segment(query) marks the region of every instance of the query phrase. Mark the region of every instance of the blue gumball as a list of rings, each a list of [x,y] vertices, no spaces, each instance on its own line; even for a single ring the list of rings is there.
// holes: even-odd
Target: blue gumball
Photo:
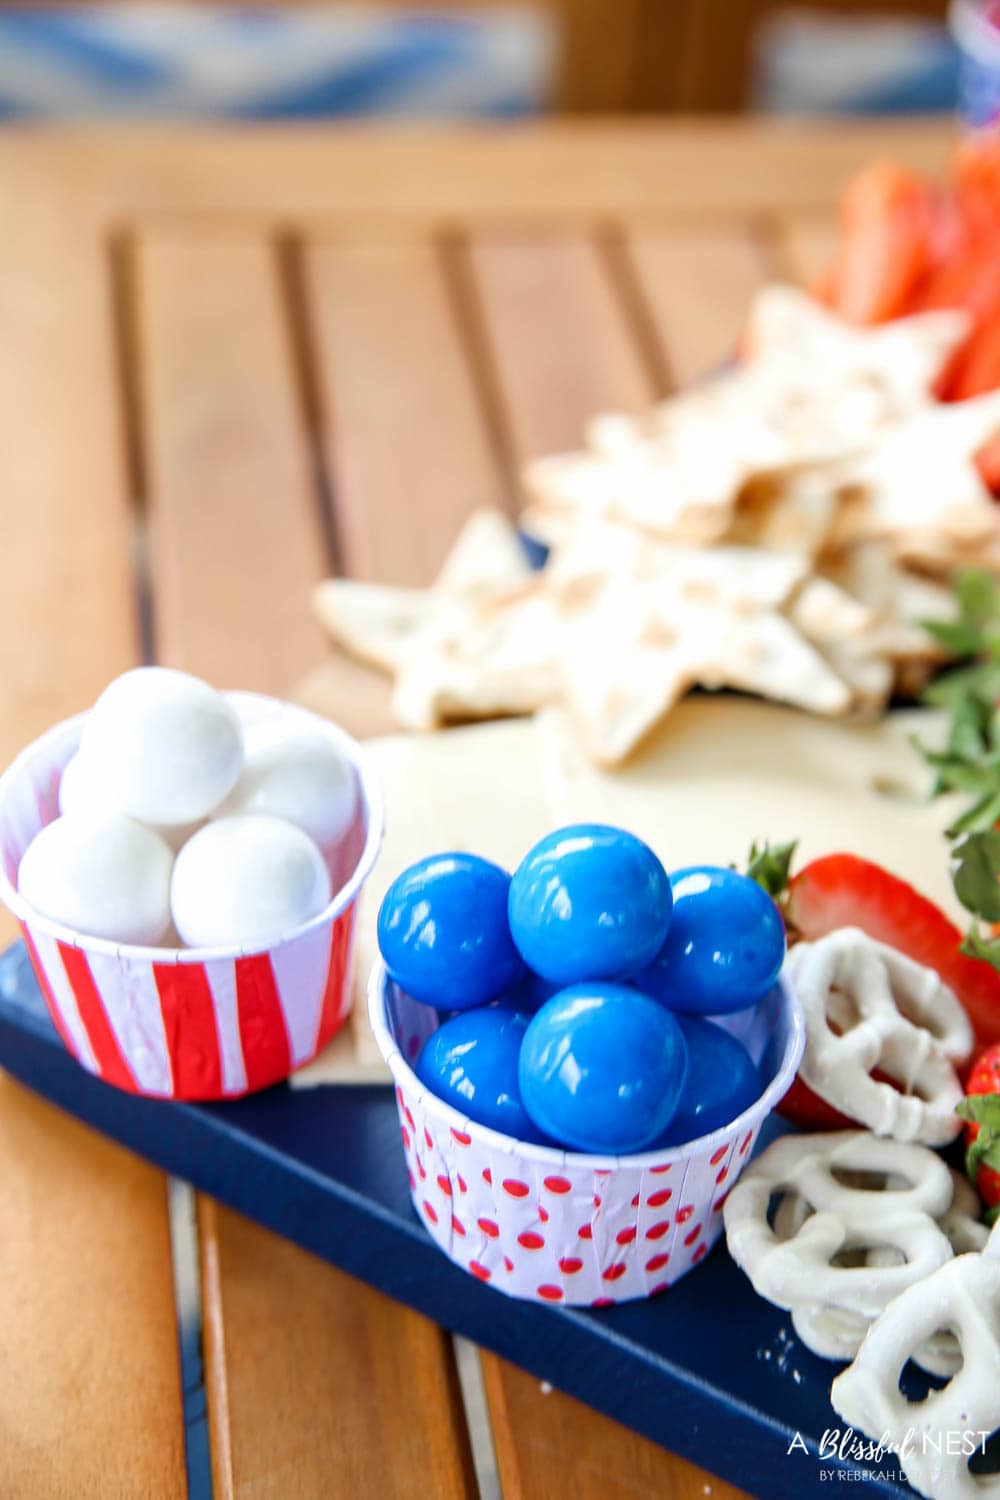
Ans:
[[[529,1018],[508,1008],[492,1007],[465,1011],[448,1019],[424,1043],[415,1066],[416,1075],[429,1090],[452,1105],[471,1120],[526,1142],[543,1143],[544,1139],[522,1105],[518,1081],[518,1061]]]
[[[447,1010],[461,1010],[482,1005],[511,988],[524,976],[524,965],[510,936],[507,917],[510,877],[503,869],[475,855],[455,852],[430,856],[409,867],[389,886],[378,913],[378,944],[391,978],[413,999]]]
[[[671,920],[671,884],[659,859],[644,842],[624,830],[599,824],[584,824],[557,829],[531,848],[511,879],[509,903],[510,932],[529,968],[553,983],[563,986],[583,981],[629,978],[652,960],[664,943]]]
[[[545,1135],[572,1149],[617,1155],[640,1151],[661,1136],[679,1103],[687,1071],[686,1045],[678,1022],[662,1005],[629,987],[603,982],[569,986],[548,1000],[529,1022],[521,1049],[519,1068],[520,1093],[526,1111]]]
[[[721,1027],[710,1021],[692,1016],[678,1016],[678,1021],[686,1042],[689,1066],[687,1077],[675,1115],[657,1145],[668,1146],[680,1145],[709,1134],[734,1120],[755,1102],[762,1090],[760,1073],[744,1046]]]
[[[497,1004],[529,1014],[533,1013],[562,987],[528,970],[516,984],[497,999]]]
[[[665,943],[653,961],[635,979],[636,986],[679,1013],[708,1015],[724,1014],[754,1005],[770,990],[777,978],[785,954],[785,933],[781,916],[773,900],[754,880],[733,870],[711,866],[685,868],[670,875],[674,909]]]

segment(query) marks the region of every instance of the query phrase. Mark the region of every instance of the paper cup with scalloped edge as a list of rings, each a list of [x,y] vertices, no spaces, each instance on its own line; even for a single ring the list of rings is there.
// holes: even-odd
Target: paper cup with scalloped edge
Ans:
[[[39,914],[17,892],[18,862],[35,834],[58,815],[58,788],[63,769],[76,751],[86,714],[61,722],[25,749],[0,778],[0,897],[18,918],[38,981],[54,1023],[68,1050],[93,1074],[130,1092],[175,1099],[208,1100],[235,1097],[269,1086],[312,1059],[346,1020],[352,1004],[353,943],[358,896],[378,853],[382,829],[381,798],[371,769],[359,744],[332,723],[304,709],[262,694],[225,693],[246,726],[271,719],[322,733],[352,765],[358,792],[354,823],[334,849],[324,851],[335,894],[321,913],[266,947],[173,948],[126,945],[88,936]]]
[[[672,1284],[705,1257],[722,1232],[722,1202],[751,1155],[760,1126],[792,1084],[804,1050],[804,1027],[799,1003],[783,979],[756,1008],[716,1020],[746,1045],[767,1082],[760,1098],[729,1125],[684,1146],[619,1158],[575,1153],[524,1143],[476,1123],[425,1088],[412,1069],[422,1044],[439,1026],[438,1012],[401,992],[378,961],[369,982],[369,1015],[376,1040],[392,1073],[413,1205],[432,1238],[452,1261],[478,1279],[513,1297],[555,1304],[601,1306],[651,1296]]]

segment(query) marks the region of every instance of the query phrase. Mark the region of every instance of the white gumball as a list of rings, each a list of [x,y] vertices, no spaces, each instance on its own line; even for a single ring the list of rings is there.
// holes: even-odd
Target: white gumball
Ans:
[[[351,762],[319,729],[288,729],[278,722],[247,731],[245,765],[235,786],[218,811],[217,816],[260,812],[285,819],[307,832],[321,849],[329,849],[343,837],[354,819],[358,797],[356,777]]]
[[[58,792],[58,805],[60,814],[65,815],[75,813],[95,813],[101,811],[119,811],[104,779],[93,775],[93,769],[77,751],[68,762],[61,773]]]
[[[104,768],[78,751],[65,766],[60,779],[58,798],[59,812],[64,815],[73,813],[124,812],[121,799],[116,793],[115,785]],[[204,818],[193,822],[177,825],[142,823],[161,838],[175,854],[203,824]]]
[[[123,674],[107,687],[87,718],[81,737],[80,753],[103,785],[113,786],[115,799],[129,816],[147,824],[172,826],[190,824],[208,816],[231,791],[243,765],[243,736],[239,718],[221,694],[194,677],[168,668],[144,667]]]
[[[185,844],[175,861],[171,889],[171,907],[174,925],[183,942],[191,947],[265,947],[322,911],[331,898],[331,878],[317,845],[305,832],[286,820],[263,814],[230,816],[209,822]]]
[[[124,944],[158,945],[170,928],[170,890],[173,855],[163,840],[144,826],[115,812],[76,812],[57,819],[40,831],[23,855],[18,872],[18,891],[36,911],[86,936],[104,938]]]

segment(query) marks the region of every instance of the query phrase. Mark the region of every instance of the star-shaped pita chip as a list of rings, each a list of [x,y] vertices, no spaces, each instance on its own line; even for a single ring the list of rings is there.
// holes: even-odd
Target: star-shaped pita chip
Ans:
[[[906,546],[937,547],[947,556],[950,549],[989,543],[998,533],[998,508],[976,465],[975,456],[1000,429],[1000,395],[997,391],[959,403],[929,405],[880,431],[866,453],[840,465],[834,477],[846,503],[834,536],[839,543],[879,536]]]
[[[770,471],[842,459],[865,448],[874,432],[928,404],[934,377],[967,330],[968,318],[961,312],[929,313],[874,330],[856,330],[827,313],[803,293],[783,286],[762,291],[752,307],[746,341],[750,353],[741,363],[706,380],[637,417],[613,413],[596,417],[588,424],[584,449],[537,460],[525,467],[524,482],[540,536],[558,534],[561,520],[618,520],[683,544],[710,544],[723,538],[733,521],[739,495],[757,477]]]
[[[324,622],[343,645],[394,674],[394,708],[403,726],[424,730],[453,719],[528,712],[559,701],[567,704],[595,761],[618,764],[691,685],[739,687],[826,713],[846,713],[855,693],[782,612],[809,573],[806,560],[795,554],[737,547],[704,549],[662,545],[623,525],[596,523],[585,528],[540,572],[521,579],[502,567],[491,580],[452,559],[432,588],[422,593],[332,581],[322,586],[316,601]],[[458,558],[475,551],[463,537],[455,550]]]
[[[804,292],[786,285],[763,288],[752,304],[744,339],[748,351],[747,372],[758,374],[766,387],[798,402],[819,393],[825,401],[853,390],[859,394],[859,405],[844,418],[834,417],[848,432],[857,415],[864,414],[869,427],[900,417],[930,401],[936,376],[970,330],[969,315],[957,310],[934,311],[904,318],[880,326],[859,328],[833,315]]]

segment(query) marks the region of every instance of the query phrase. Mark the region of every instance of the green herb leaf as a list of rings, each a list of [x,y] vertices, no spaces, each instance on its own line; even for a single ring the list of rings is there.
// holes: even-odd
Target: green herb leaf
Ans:
[[[984,660],[956,667],[935,678],[924,690],[921,696],[923,702],[929,706],[952,709],[959,700],[972,694],[978,695],[985,701],[994,701],[1000,694],[1000,663]]]
[[[983,624],[996,621],[1000,615],[1000,584],[991,572],[981,569],[964,569],[956,575],[954,589],[960,613],[966,619]]]
[[[759,846],[755,840],[750,849],[746,873],[761,886],[774,899],[780,897],[787,888],[791,863],[798,841],[774,845],[765,842]]]
[[[925,632],[953,657],[960,658],[974,656],[980,647],[980,633],[975,624],[961,620],[949,621],[945,620],[923,619],[917,622]]]
[[[956,756],[968,758],[979,757],[991,748],[991,732],[994,716],[994,703],[974,692],[958,700],[953,708],[947,748]]]
[[[987,831],[973,832],[960,839],[952,851],[952,879],[956,894],[963,905],[976,916],[991,922],[1000,921],[1000,831],[991,828]]]
[[[948,837],[953,839],[965,834],[977,833],[986,833],[994,830],[1000,818],[1000,789],[994,777],[994,790],[986,793],[952,823],[946,831]]]

